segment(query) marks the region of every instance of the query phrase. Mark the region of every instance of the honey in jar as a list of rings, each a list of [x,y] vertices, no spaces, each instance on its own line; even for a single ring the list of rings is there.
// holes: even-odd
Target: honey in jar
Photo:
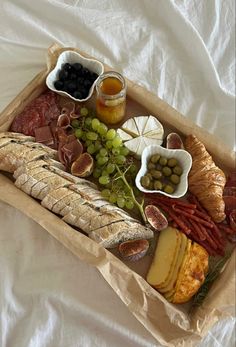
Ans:
[[[101,75],[98,80],[96,86],[97,93],[96,106],[97,115],[99,119],[103,122],[107,124],[114,124],[118,123],[123,119],[125,115],[126,97],[126,85],[123,76],[116,72],[107,72]]]

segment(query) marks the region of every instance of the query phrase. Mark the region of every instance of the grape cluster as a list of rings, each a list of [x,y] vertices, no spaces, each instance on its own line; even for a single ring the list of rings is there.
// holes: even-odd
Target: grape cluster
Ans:
[[[85,116],[78,119],[73,120],[71,124],[75,131],[75,135],[85,146],[87,152],[93,156],[95,164],[93,173],[93,177],[98,180],[101,186],[103,186],[102,195],[112,203],[116,203],[119,207],[124,208],[133,209],[134,204],[130,195],[130,190],[125,185],[123,181],[117,173],[117,165],[121,171],[125,171],[128,165],[127,177],[131,186],[133,186],[135,177],[137,173],[136,165],[132,164],[129,167],[129,162],[128,157],[129,151],[123,144],[122,140],[118,135],[115,129],[109,129],[105,124],[101,122],[89,111],[85,108],[83,108],[81,113]]]

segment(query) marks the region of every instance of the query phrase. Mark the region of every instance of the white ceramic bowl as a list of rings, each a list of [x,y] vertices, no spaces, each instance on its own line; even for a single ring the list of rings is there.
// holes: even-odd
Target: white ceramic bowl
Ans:
[[[188,182],[187,177],[192,165],[192,157],[187,151],[179,149],[175,150],[165,148],[158,145],[150,145],[144,149],[141,159],[141,167],[136,177],[135,183],[138,189],[143,192],[148,193],[159,193],[172,198],[179,198],[185,195],[187,191],[188,187]],[[169,194],[160,190],[148,190],[141,186],[141,178],[146,174],[147,170],[147,165],[151,156],[155,154],[160,154],[168,159],[173,158],[177,159],[181,166],[183,170],[181,177],[180,182],[177,187],[177,188],[173,194]]]
[[[89,99],[92,95],[94,90],[95,85],[99,77],[104,71],[104,67],[102,63],[94,59],[90,59],[84,57],[78,53],[73,51],[63,51],[58,58],[57,63],[55,67],[48,75],[46,80],[46,84],[49,89],[59,94],[59,95],[66,96],[78,102],[84,102]],[[98,74],[98,77],[94,82],[89,91],[89,93],[87,97],[83,99],[77,99],[72,96],[66,92],[57,90],[54,86],[54,82],[59,79],[58,78],[59,72],[65,63],[69,63],[72,64],[76,63],[80,63],[85,67],[89,69],[89,70]]]

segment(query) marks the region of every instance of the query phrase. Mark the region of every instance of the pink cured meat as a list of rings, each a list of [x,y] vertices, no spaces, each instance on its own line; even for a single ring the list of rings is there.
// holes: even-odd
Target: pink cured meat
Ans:
[[[26,135],[35,136],[34,129],[45,126],[49,124],[52,120],[57,119],[60,114],[60,111],[57,102],[57,95],[51,91],[47,91],[34,100],[28,105],[25,108],[18,116],[16,116],[11,126],[10,131],[22,133]]]

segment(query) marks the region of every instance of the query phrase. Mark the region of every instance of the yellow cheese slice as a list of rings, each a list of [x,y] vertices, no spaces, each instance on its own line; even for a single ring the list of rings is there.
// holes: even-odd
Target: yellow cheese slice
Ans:
[[[175,252],[173,263],[167,278],[165,282],[159,286],[155,288],[159,290],[158,291],[162,292],[162,288],[165,288],[170,283],[171,279],[173,276],[174,271],[177,264],[178,259],[180,250],[181,249],[182,239],[182,233],[179,232],[179,236],[177,246]]]
[[[179,242],[180,234],[177,229],[171,227],[167,227],[167,228],[161,231],[155,253],[153,260],[147,275],[147,281],[151,286],[157,287],[163,285],[166,281],[168,277],[173,266],[173,262],[175,261],[175,256],[177,247]]]
[[[164,286],[158,289],[161,293],[167,293],[174,290],[180,268],[183,262],[185,254],[187,250],[188,239],[187,238],[185,234],[181,233],[180,232],[181,238],[181,245],[177,256],[177,260],[175,264],[174,268],[172,272],[169,280],[167,284]]]
[[[205,249],[201,246],[194,242],[191,247],[188,258],[185,263],[183,269],[178,277],[176,285],[175,293],[172,300],[173,303],[184,303],[190,300],[192,296],[196,293],[204,281],[205,279],[205,275],[207,271],[208,267],[208,254]]]

